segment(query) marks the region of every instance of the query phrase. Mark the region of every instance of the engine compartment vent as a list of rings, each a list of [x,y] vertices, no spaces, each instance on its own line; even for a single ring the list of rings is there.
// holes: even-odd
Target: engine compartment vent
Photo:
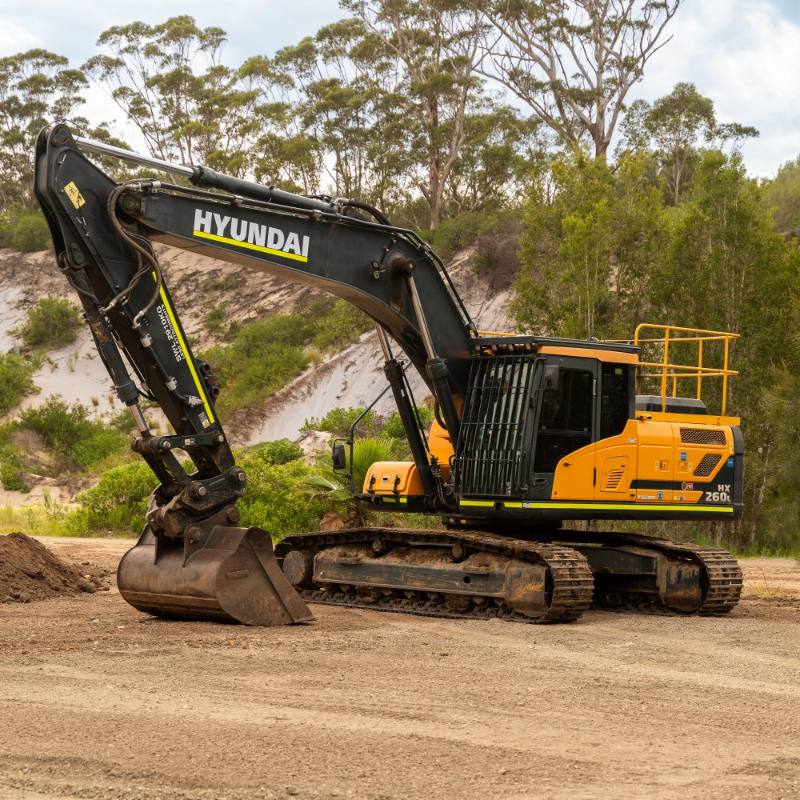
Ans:
[[[682,427],[680,430],[681,443],[708,445],[723,446],[727,443],[724,430],[705,428],[686,428]]]
[[[722,457],[720,454],[714,453],[705,454],[694,470],[694,475],[698,477],[709,477],[719,463]]]

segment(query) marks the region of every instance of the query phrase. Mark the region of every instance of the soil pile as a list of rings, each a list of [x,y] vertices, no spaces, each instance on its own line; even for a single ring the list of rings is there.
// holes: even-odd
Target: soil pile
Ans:
[[[21,533],[13,533],[5,536],[0,536],[0,602],[28,602],[84,592],[92,593],[107,588],[107,571],[85,562],[79,568],[61,560],[38,541]]]

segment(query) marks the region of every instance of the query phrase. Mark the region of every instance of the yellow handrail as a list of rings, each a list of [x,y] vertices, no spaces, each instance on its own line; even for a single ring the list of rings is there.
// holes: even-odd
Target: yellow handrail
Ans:
[[[686,377],[696,380],[696,398],[702,400],[703,379],[721,377],[722,381],[721,414],[726,412],[729,377],[738,376],[738,372],[729,368],[731,343],[740,336],[735,333],[662,324],[642,323],[635,330],[633,343],[640,348],[644,345],[661,345],[663,349],[663,357],[658,361],[639,360],[639,367],[654,368],[650,373],[639,373],[640,378],[660,379],[662,411],[666,411],[668,381],[671,381],[671,392],[673,397],[677,396],[678,381]],[[697,362],[692,364],[673,363],[669,356],[670,346],[680,343],[697,343]],[[723,342],[723,368],[708,367],[704,365],[705,351],[704,342]],[[649,338],[642,337],[643,331],[662,335]]]

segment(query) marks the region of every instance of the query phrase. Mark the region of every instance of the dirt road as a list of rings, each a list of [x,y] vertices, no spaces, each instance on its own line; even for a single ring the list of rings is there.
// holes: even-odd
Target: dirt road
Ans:
[[[693,619],[592,612],[576,625],[541,627],[498,622],[447,621],[314,606],[317,622],[311,626],[264,629],[152,620],[128,607],[115,591],[22,605],[0,605],[0,799],[69,798],[144,800],[278,798],[540,798],[681,798],[800,798],[800,567],[790,560],[746,561],[746,598],[730,619]],[[58,555],[111,565],[128,543],[103,540],[47,540]]]

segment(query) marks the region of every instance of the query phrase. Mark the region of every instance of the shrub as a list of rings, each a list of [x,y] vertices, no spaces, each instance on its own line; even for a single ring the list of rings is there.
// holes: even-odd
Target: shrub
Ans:
[[[337,352],[356,340],[359,336],[370,328],[373,323],[366,315],[343,300],[324,299],[313,303],[307,314],[315,321],[316,331],[311,341],[312,346],[325,352]]]
[[[369,438],[357,440],[354,445],[353,459],[351,467],[355,490],[360,492],[369,468],[373,463],[380,461],[389,461],[394,459],[394,443],[392,439],[381,438]]]
[[[27,491],[29,487],[23,481],[21,476],[25,466],[23,455],[19,449],[12,441],[11,436],[16,429],[16,424],[8,423],[0,426],[0,484],[7,490]]]
[[[86,407],[78,403],[69,406],[59,397],[50,397],[40,407],[26,410],[19,416],[21,424],[39,434],[48,446],[53,449],[60,462],[60,466],[68,468],[75,466],[85,470],[101,462],[114,453],[120,453],[127,450],[127,437],[118,431],[90,418]]]
[[[227,318],[227,303],[223,302],[211,309],[204,317],[204,326],[211,332],[218,335],[223,332],[224,324]]]
[[[27,395],[33,393],[37,390],[32,378],[37,365],[36,361],[26,359],[19,355],[9,353],[4,355],[0,353],[0,415],[5,414],[17,405]]]
[[[138,532],[144,525],[148,497],[158,484],[158,480],[146,463],[139,461],[111,469],[104,473],[97,485],[79,494],[77,498],[86,526],[92,531],[117,531],[121,530]]]
[[[405,439],[406,435],[399,412],[394,410],[389,417],[386,423],[383,431],[386,436],[396,439]],[[434,415],[432,410],[424,406],[416,406],[417,412],[424,428],[428,428],[433,421]]]
[[[302,432],[320,431],[330,433],[336,437],[344,438],[348,436],[351,425],[365,409],[359,408],[345,408],[337,407],[327,412],[323,418],[307,418],[301,428]],[[363,435],[373,436],[378,434],[382,428],[382,423],[380,419],[371,409],[360,422],[357,431]]]
[[[298,343],[311,336],[307,321],[297,316],[274,316],[244,326],[238,331],[230,345],[214,347],[202,356],[214,368],[223,390],[217,405],[222,413],[231,412],[257,403],[282,387],[309,365],[309,359]]]
[[[241,512],[241,524],[245,526],[257,526],[266,530],[276,539],[294,533],[318,529],[319,522],[324,512],[323,505],[319,499],[308,496],[307,483],[314,473],[311,468],[299,460],[293,460],[284,464],[271,464],[259,456],[256,450],[239,455],[239,463],[248,474],[248,491],[237,505]]]
[[[44,215],[37,208],[25,208],[17,204],[8,208],[0,218],[0,245],[13,248],[25,252],[39,251],[48,249],[51,245],[50,233]]]
[[[72,303],[65,299],[59,298],[42,298],[29,310],[27,320],[18,333],[27,347],[53,349],[62,347],[75,341],[81,322],[77,309]]]
[[[253,455],[268,464],[273,465],[281,465],[302,458],[303,454],[302,448],[298,444],[287,439],[282,439],[264,442],[253,448]]]

